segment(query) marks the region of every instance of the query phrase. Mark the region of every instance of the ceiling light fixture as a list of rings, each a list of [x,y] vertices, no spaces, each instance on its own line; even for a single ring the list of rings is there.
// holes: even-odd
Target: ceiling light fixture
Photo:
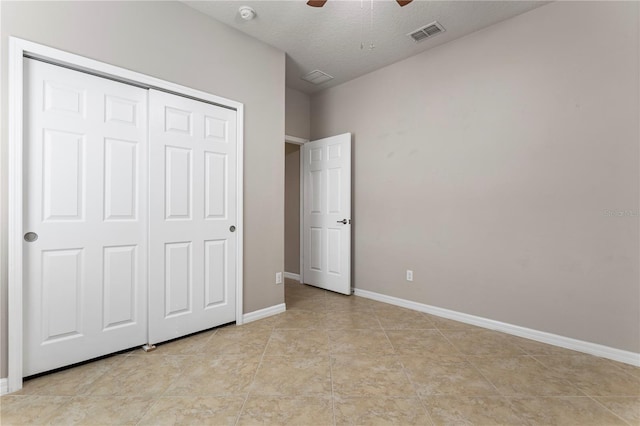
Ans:
[[[255,10],[252,7],[248,6],[243,6],[239,8],[239,13],[242,19],[248,21],[249,21],[255,18],[256,14]]]

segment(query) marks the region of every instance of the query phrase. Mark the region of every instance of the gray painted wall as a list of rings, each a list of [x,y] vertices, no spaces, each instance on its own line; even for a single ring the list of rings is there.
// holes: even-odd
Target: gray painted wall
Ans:
[[[640,352],[639,217],[639,75],[639,4],[635,2],[555,2],[313,96],[311,101],[312,139],[353,131],[355,155],[355,286],[363,289],[634,352]],[[606,211],[632,211],[636,216],[609,217]],[[405,282],[405,269],[414,269],[414,283]]]
[[[308,94],[290,88],[286,88],[286,93],[285,97],[286,101],[285,111],[286,117],[285,123],[286,135],[307,139],[310,137],[310,99]]]
[[[250,312],[284,302],[283,285],[275,285],[275,272],[282,271],[284,262],[284,158],[282,150],[285,115],[285,57],[284,53],[217,22],[178,2],[13,2],[1,1],[2,78],[1,191],[2,240],[0,261],[2,273],[0,277],[1,304],[0,377],[6,377],[7,251],[7,125],[7,56],[8,36],[12,35],[242,102],[245,106],[244,231],[244,312]]]

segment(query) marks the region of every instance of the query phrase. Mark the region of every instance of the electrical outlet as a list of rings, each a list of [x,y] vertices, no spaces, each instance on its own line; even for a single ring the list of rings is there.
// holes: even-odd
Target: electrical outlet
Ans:
[[[411,270],[407,270],[406,273],[406,280],[409,281],[413,281],[413,271]]]
[[[283,280],[282,276],[282,272],[277,272],[276,275],[276,284],[282,284]]]

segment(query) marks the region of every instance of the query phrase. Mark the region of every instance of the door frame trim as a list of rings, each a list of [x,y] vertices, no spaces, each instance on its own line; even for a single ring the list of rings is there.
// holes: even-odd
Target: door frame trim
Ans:
[[[302,146],[311,140],[288,135],[285,135],[285,143],[295,144],[300,146],[300,165],[299,190],[300,194],[299,213],[300,232],[299,259],[299,282],[304,284],[304,267],[303,246],[304,242],[303,205],[304,188],[303,184],[304,174],[302,168],[303,163],[302,150]]]
[[[237,210],[236,319],[238,325],[243,323],[243,185],[244,106],[242,103],[136,72],[33,42],[14,37],[9,37],[8,78],[9,135],[8,146],[8,381],[8,392],[14,392],[22,388],[23,322],[23,254],[22,249],[23,205],[23,62],[25,57],[42,60],[50,63],[148,89],[152,88],[168,92],[235,110],[237,114],[237,160],[236,169],[237,197],[236,206]]]

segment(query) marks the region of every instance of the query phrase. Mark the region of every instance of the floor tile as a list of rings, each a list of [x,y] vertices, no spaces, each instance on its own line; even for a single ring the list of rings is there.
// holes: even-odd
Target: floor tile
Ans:
[[[261,357],[250,354],[242,355],[217,356],[212,358],[206,357],[185,357],[187,364],[177,379],[167,389],[164,396],[224,396],[246,394],[257,370]]]
[[[139,425],[151,426],[158,425],[225,425],[232,426],[236,424],[240,411],[245,400],[245,396],[225,397],[197,397],[161,397],[156,402],[140,421]]]
[[[331,372],[328,356],[315,356],[299,355],[297,356],[277,357],[265,356],[261,362],[250,390],[251,395],[277,395],[298,396],[321,395],[330,397],[332,389],[331,382]]]
[[[552,425],[599,426],[608,425],[606,426],[622,425],[626,424],[620,418],[610,412],[595,401],[587,397],[524,397],[510,400],[517,414],[529,424],[536,425]]]
[[[329,353],[329,336],[326,330],[316,329],[277,329],[272,333],[264,355],[274,356],[281,355],[325,355]]]
[[[381,325],[377,318],[370,311],[332,311],[326,315],[326,328],[334,330],[339,329],[374,329],[381,330]]]
[[[0,398],[0,424],[5,425],[38,425],[45,424],[55,413],[72,399],[71,397],[57,396],[25,395],[5,395]]]
[[[452,320],[446,318],[435,316],[436,315],[425,314],[429,320],[433,323],[436,328],[442,330],[483,330],[482,328],[478,327],[458,321]]]
[[[507,336],[508,340],[530,355],[551,355],[562,356],[579,354],[579,353],[571,350],[535,341],[514,336]]]
[[[251,330],[272,330],[275,326],[279,319],[278,315],[275,315],[253,321],[248,322],[243,324],[239,326],[235,324],[230,325],[225,328],[230,328],[232,327],[237,328],[241,328],[248,331]]]
[[[402,329],[434,329],[436,328],[432,321],[425,315],[420,312],[405,309],[401,310],[375,309],[374,311],[383,328],[387,330]]]
[[[317,312],[306,310],[290,310],[292,311],[287,311],[279,315],[279,319],[275,327],[277,329],[325,329],[325,312]]]
[[[349,398],[336,398],[335,403],[335,417],[337,425],[430,425],[431,422],[420,402],[417,398],[392,398],[353,397]]]
[[[489,356],[493,357],[498,356],[525,355],[526,353],[514,343],[510,340],[508,336],[498,332],[487,330],[443,330],[442,333],[459,351],[467,355],[480,356]]]
[[[120,397],[103,397],[81,396],[75,398],[56,412],[49,420],[50,424],[55,425],[135,425],[155,401],[155,400],[149,397],[138,397],[134,396]]]
[[[451,362],[442,361],[436,362],[430,362],[426,360],[414,357],[400,357],[406,373],[420,397],[425,397],[431,395],[485,396],[492,395],[498,395],[496,388],[487,380],[469,363],[465,361]]]
[[[128,356],[121,362],[111,368],[97,380],[87,387],[86,394],[96,396],[157,396],[162,394],[172,382],[181,372],[181,364],[173,357],[142,354]]]
[[[125,355],[116,355],[110,357],[42,376],[24,381],[23,388],[16,394],[50,395],[51,396],[71,396],[83,394],[89,386],[108,371],[112,367],[125,359]]]
[[[539,363],[530,356],[516,356],[514,357],[503,357],[493,358],[481,357],[475,358],[471,357],[467,358],[497,389],[500,394],[504,396],[535,395],[545,396],[549,395],[564,396],[583,396],[582,392],[560,375]]]
[[[519,425],[523,424],[523,420],[517,415],[514,409],[507,399],[500,397],[475,397],[453,396],[432,396],[424,399],[424,404],[432,420],[435,425],[450,425],[454,426],[463,425]]]
[[[579,389],[590,396],[640,396],[640,378],[627,373],[608,360],[588,355],[581,354],[570,356],[536,356],[537,360],[562,377],[571,382]]]
[[[288,297],[294,297],[317,298],[325,298],[325,291],[321,289],[309,285],[303,284],[293,284],[291,285],[285,284],[285,292]]]
[[[633,425],[640,425],[640,397],[596,397],[595,399],[602,404],[608,409],[624,420]]]
[[[334,355],[331,359],[331,369],[334,395],[349,397],[350,396],[408,397],[416,395],[407,377],[399,360],[394,356]]]
[[[333,414],[331,398],[313,397],[297,397],[293,398],[283,397],[274,397],[251,395],[247,400],[241,413],[238,425],[242,426],[247,425],[306,425],[321,426],[333,424]]]
[[[403,355],[413,355],[428,358],[435,358],[443,356],[462,355],[438,330],[387,330],[386,334],[397,353]]]
[[[135,424],[213,424],[217,425],[258,424],[330,425],[335,424],[424,424],[589,425],[640,424],[640,368],[583,354],[360,297],[343,295],[285,280],[284,289],[289,311],[239,326],[230,324],[161,345],[151,354],[139,349],[25,382],[22,392],[0,398],[0,424]]]
[[[638,367],[624,363],[610,360],[607,360],[609,363],[618,369],[621,370],[627,374],[635,377],[640,378],[640,367]]]
[[[379,354],[381,355],[394,353],[394,349],[387,338],[383,330],[329,330],[328,333],[331,353],[336,354],[363,354],[368,355]]]
[[[318,312],[324,312],[326,309],[326,303],[325,298],[310,298],[301,296],[303,297],[289,297],[285,298],[286,307],[288,311],[293,310],[300,310]]]
[[[206,350],[207,344],[211,338],[216,333],[216,329],[210,330],[164,343],[156,344],[156,349],[150,352],[146,353],[141,349],[138,350],[138,354],[159,355],[202,355]]]
[[[372,303],[369,299],[365,299],[361,297],[355,296],[338,295],[333,293],[328,293],[325,303],[325,307],[328,312],[335,311],[343,311],[362,312],[371,313],[372,307]]]
[[[272,329],[247,328],[240,326],[230,326],[223,329],[219,330],[209,339],[204,348],[203,355],[211,356],[241,354],[251,354],[258,355],[263,353],[271,334]]]

